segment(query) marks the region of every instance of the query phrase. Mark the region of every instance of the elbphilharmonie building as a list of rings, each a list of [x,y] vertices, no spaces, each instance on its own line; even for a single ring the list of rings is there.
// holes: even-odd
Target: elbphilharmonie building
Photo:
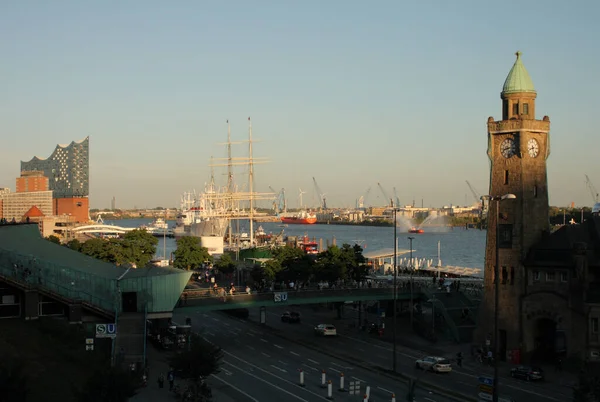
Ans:
[[[21,161],[21,172],[34,171],[41,171],[48,178],[49,190],[53,190],[53,198],[68,198],[87,197],[89,194],[89,137],[79,141],[74,141],[67,145],[57,145],[54,151],[48,158],[44,159],[35,156],[29,161]]]

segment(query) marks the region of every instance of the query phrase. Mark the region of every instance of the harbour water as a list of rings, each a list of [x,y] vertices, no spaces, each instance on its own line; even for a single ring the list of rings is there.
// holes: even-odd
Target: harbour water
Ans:
[[[409,234],[399,226],[398,231],[398,250],[410,250],[408,236],[413,237],[413,256],[417,258],[434,259],[434,265],[437,261],[438,249],[438,241],[441,245],[441,258],[443,266],[455,266],[471,268],[482,268],[484,264],[486,232],[482,230],[459,228],[433,228],[422,234]],[[255,225],[255,230],[261,225],[265,232],[277,234],[284,230],[284,234],[291,236],[307,236],[312,239],[323,239],[323,245],[331,244],[334,237],[338,246],[346,243],[352,245],[357,243],[363,246],[366,252],[373,252],[384,249],[393,249],[394,245],[393,227],[374,227],[364,226],[320,224],[310,225],[290,225],[284,228],[278,223],[261,223]],[[159,244],[157,248],[157,257],[162,258],[166,250],[166,256],[168,259],[176,247],[175,239],[166,238],[166,248],[164,247],[163,238],[159,238]],[[125,227],[138,227],[142,225],[151,223],[152,219],[129,219],[125,220],[107,221],[105,223]],[[247,221],[240,221],[240,232],[249,232],[249,226]],[[174,226],[175,221],[169,221],[169,227]]]

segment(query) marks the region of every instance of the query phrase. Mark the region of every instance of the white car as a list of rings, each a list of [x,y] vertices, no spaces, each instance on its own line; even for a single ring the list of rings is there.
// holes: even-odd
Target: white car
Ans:
[[[451,363],[448,359],[440,357],[428,356],[423,358],[416,361],[415,366],[418,369],[429,370],[438,373],[447,373],[452,371]]]
[[[327,336],[337,336],[337,332],[336,327],[330,324],[318,324],[314,329],[316,335]]]

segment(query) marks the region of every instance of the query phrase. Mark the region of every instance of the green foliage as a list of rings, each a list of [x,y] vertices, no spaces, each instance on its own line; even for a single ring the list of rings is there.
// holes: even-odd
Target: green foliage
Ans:
[[[277,268],[277,271],[274,270],[276,279],[280,281],[305,281],[309,279],[312,274],[314,263],[314,261],[299,248],[285,246],[274,251],[274,260],[278,263],[273,263],[273,268]]]
[[[73,239],[66,243],[66,245],[67,247],[75,251],[81,251],[82,245],[82,243],[77,239]]]
[[[229,254],[223,254],[215,264],[214,267],[220,272],[224,274],[230,274],[234,272],[236,267],[236,263],[233,260]]]
[[[213,260],[212,256],[208,253],[208,249],[200,245],[200,238],[191,236],[185,236],[176,240],[177,248],[174,254],[174,267],[185,270],[192,270],[197,268],[207,261],[211,261]]]
[[[96,238],[88,240],[80,246],[80,251],[89,256],[118,265],[129,263],[134,264],[138,267],[145,267],[154,257],[158,241],[155,237],[143,230],[134,230],[127,233],[120,239],[108,239]],[[67,246],[71,247],[72,240]]]
[[[30,392],[29,383],[29,379],[27,375],[23,361],[14,358],[10,358],[6,356],[2,356],[0,359],[0,401],[7,402],[19,402],[26,401]]]
[[[223,352],[221,348],[207,341],[199,335],[192,333],[190,336],[190,350],[184,351],[173,356],[170,361],[171,366],[177,371],[182,378],[197,382],[213,374],[219,373],[220,360],[223,358]]]
[[[367,268],[364,264],[366,260],[362,254],[362,249],[359,245],[351,246],[347,244],[343,244],[341,248],[334,246],[319,254],[315,271],[315,280],[334,281],[338,279],[349,279],[359,281],[363,280],[366,276],[367,272]]]
[[[136,392],[137,383],[138,379],[128,370],[112,367],[103,367],[97,369],[88,379],[79,395],[78,399],[82,402],[127,402]]]
[[[46,241],[47,240],[53,243],[57,244],[61,244],[60,238],[54,235],[49,235],[51,236],[46,237]]]

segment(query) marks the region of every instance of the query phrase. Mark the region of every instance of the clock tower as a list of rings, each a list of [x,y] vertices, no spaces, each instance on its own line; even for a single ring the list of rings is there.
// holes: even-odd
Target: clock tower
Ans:
[[[498,308],[498,358],[504,360],[508,351],[522,349],[525,338],[521,304],[527,288],[527,274],[523,264],[529,250],[549,229],[549,211],[546,161],[550,153],[549,135],[550,123],[548,116],[536,121],[536,93],[531,79],[521,60],[521,53],[517,52],[515,62],[506,79],[501,93],[502,107],[502,120],[496,121],[492,116],[487,120],[488,138],[488,155],[491,165],[489,195],[496,199],[489,202],[484,284],[484,292],[476,334],[477,341],[494,346],[494,309]],[[496,250],[498,250],[498,278],[494,277],[496,258]],[[501,200],[502,196],[508,194],[516,196]],[[498,299],[494,298],[498,288]]]

